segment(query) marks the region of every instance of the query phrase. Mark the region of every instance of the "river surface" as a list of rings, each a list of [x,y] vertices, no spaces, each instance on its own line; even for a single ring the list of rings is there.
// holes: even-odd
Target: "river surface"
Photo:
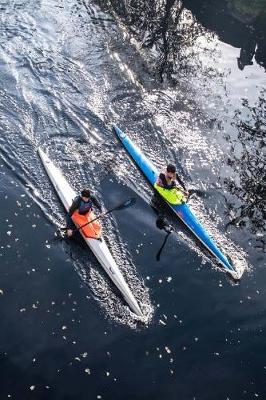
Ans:
[[[156,41],[146,25],[135,27],[133,17],[130,24],[124,16],[137,11],[120,10],[113,3],[72,0],[0,0],[0,180],[1,184],[0,267],[0,399],[113,400],[161,399],[170,400],[217,400],[266,399],[265,329],[266,325],[265,211],[262,200],[266,190],[263,185],[265,140],[265,37],[258,7],[254,15],[244,14],[230,0],[227,11],[217,2],[184,1],[182,33],[186,39],[177,58],[171,52],[176,38],[161,24],[165,39]],[[54,192],[37,155],[39,145],[45,150],[77,191],[89,185],[106,209],[130,197],[138,199],[133,207],[111,214],[104,222],[104,235],[116,261],[142,307],[145,317],[142,322],[135,318],[96,260],[81,240],[66,241],[55,235],[59,227],[64,226],[65,212]],[[164,240],[166,234],[156,227],[157,214],[151,206],[152,191],[114,136],[112,129],[113,122],[125,130],[160,169],[169,160],[175,163],[180,174],[195,193],[189,201],[193,210],[243,274],[240,283],[232,282],[178,221],[165,209],[165,217],[177,232],[170,235],[159,260],[155,257]]]

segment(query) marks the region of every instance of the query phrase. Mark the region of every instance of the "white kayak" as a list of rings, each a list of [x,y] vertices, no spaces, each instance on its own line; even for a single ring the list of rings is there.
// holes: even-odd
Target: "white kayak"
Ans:
[[[125,280],[113,258],[103,238],[101,240],[86,238],[80,230],[80,232],[85,241],[92,251],[110,278],[119,290],[134,313],[138,316],[143,316],[142,312],[134,296],[128,286]],[[40,147],[38,149],[38,153],[42,161],[44,167],[56,191],[66,210],[68,211],[71,205],[73,200],[78,194],[71,187],[62,173],[53,163]]]

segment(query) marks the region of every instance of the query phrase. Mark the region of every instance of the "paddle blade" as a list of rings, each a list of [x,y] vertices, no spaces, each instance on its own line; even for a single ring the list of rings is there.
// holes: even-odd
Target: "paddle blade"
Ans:
[[[166,236],[165,235],[164,241],[156,256],[156,260],[159,261],[160,261],[160,257],[163,249],[166,243],[168,238],[171,233],[171,231],[169,231]]]

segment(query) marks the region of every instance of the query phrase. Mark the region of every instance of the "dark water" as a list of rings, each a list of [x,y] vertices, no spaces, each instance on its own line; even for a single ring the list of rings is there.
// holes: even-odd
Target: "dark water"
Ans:
[[[224,400],[266,398],[265,328],[266,280],[264,248],[265,210],[264,152],[265,148],[265,10],[263,2],[256,1],[252,8],[245,2],[150,2],[101,2],[100,6],[94,3],[75,0],[21,1],[0,1],[1,23],[0,50],[0,177],[1,181],[0,368],[0,399],[139,399]],[[92,255],[81,242],[69,243],[55,239],[54,233],[64,222],[64,213],[35,153],[40,144],[61,168],[77,191],[89,183],[107,208],[127,197],[136,196],[137,205],[105,220],[104,231],[113,254],[145,312],[145,324],[136,321]],[[169,159],[174,161],[189,187],[197,189],[198,195],[191,199],[191,206],[217,240],[235,260],[239,268],[246,268],[240,283],[236,285],[229,280],[177,221],[171,221],[179,234],[170,236],[158,263],[155,258],[166,234],[156,228],[156,214],[150,205],[152,193],[111,132],[113,122],[126,130],[160,168]]]

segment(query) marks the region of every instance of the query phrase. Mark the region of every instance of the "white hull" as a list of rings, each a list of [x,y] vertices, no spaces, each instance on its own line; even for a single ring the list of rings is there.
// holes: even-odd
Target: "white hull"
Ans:
[[[94,239],[87,238],[81,233],[85,241],[92,251],[110,278],[120,291],[126,301],[134,313],[139,316],[143,315],[139,306],[114,260],[104,240],[101,241]],[[52,162],[47,155],[43,152],[41,148],[38,148],[38,153],[41,159],[45,169],[54,187],[66,210],[68,211],[71,205],[73,200],[77,195],[71,187],[61,172]]]

